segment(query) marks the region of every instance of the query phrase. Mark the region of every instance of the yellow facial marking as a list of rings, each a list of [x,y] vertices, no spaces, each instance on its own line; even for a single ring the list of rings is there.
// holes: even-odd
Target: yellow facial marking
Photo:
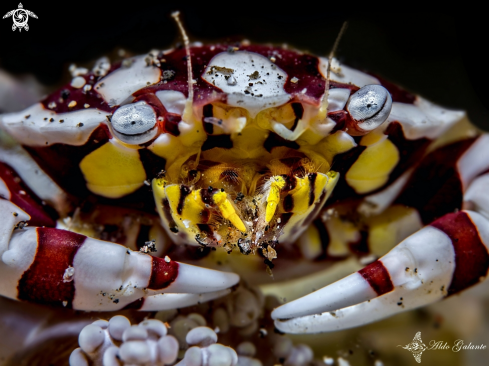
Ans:
[[[274,177],[270,178],[270,190],[267,199],[266,216],[265,220],[267,223],[270,222],[274,215],[278,204],[280,200],[280,194],[281,190],[285,185],[285,181],[283,177],[279,176]]]
[[[380,187],[386,183],[390,174],[399,161],[399,152],[395,145],[385,135],[379,137],[374,132],[363,137],[360,144],[368,147],[361,153],[358,159],[351,167],[346,174],[345,178],[347,182],[357,193],[362,194],[370,192]]]
[[[246,227],[236,212],[234,206],[228,198],[226,192],[219,192],[215,194],[214,193],[213,198],[214,202],[218,207],[223,217],[231,222],[236,228],[242,232],[246,232]]]
[[[111,140],[88,155],[80,162],[80,168],[87,182],[87,186],[90,191],[99,195],[110,198],[119,198],[134,192],[143,185],[146,178],[146,174],[139,157],[138,150],[130,149]]]

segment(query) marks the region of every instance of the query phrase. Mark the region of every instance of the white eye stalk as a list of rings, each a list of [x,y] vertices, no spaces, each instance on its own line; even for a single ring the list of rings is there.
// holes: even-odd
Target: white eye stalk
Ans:
[[[377,85],[366,85],[351,96],[347,104],[346,108],[350,115],[354,121],[353,125],[349,125],[348,133],[351,135],[364,135],[378,127],[385,122],[389,115],[392,107],[392,99],[390,93],[383,86]]]
[[[157,122],[157,117],[155,112],[152,107],[143,101],[142,101],[131,104],[124,105],[117,109],[110,120],[110,121],[114,135],[120,140],[125,143],[132,144],[141,144],[151,140],[158,133]]]

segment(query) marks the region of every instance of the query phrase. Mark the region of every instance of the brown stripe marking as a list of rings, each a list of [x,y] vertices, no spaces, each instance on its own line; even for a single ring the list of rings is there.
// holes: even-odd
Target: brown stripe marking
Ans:
[[[394,288],[389,273],[380,260],[377,260],[364,268],[358,271],[359,274],[362,275],[369,284],[377,294],[379,296],[380,296],[393,290]]]
[[[457,167],[457,163],[462,155],[471,147],[476,139],[466,139],[442,147],[428,154],[420,163],[409,180],[400,196],[396,199],[395,203],[403,204],[417,209],[424,224],[428,224],[450,212],[461,209],[463,200],[463,190],[461,178]]]
[[[315,200],[315,184],[317,176],[317,173],[312,173],[308,175],[309,181],[309,189],[310,187],[309,195],[309,199],[308,206],[312,206]]]
[[[182,184],[180,187],[180,194],[179,201],[177,207],[177,213],[180,215],[182,215],[184,203],[185,199],[191,192],[190,188]]]
[[[74,281],[64,282],[63,277],[67,268],[73,265],[73,259],[79,249],[87,237],[73,232],[51,228],[37,228],[37,239],[38,243],[36,255],[32,264],[28,270],[23,273],[18,285],[18,299],[53,306],[63,306],[68,308],[72,308],[72,303],[75,293],[75,286]]]
[[[178,274],[178,269],[179,267],[177,262],[170,260],[168,263],[165,259],[156,257],[152,257],[152,271],[148,287],[150,289],[157,290],[165,288],[169,286],[177,278]]]
[[[435,227],[441,230],[450,237],[455,253],[455,268],[451,283],[447,291],[449,296],[456,293],[479,282],[481,278],[487,276],[489,265],[489,255],[487,249],[480,238],[477,228],[466,212],[460,212],[448,214],[432,223],[431,226]]]

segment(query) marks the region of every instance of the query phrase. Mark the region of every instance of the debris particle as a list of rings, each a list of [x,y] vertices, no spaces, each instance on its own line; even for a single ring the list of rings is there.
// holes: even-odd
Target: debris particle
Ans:
[[[83,127],[84,125],[84,124],[80,122],[81,123],[79,123],[75,126],[79,127]]]
[[[61,91],[61,95],[60,93],[62,99],[65,100],[69,97],[70,93],[71,92],[67,89],[65,89]]]
[[[73,281],[73,276],[74,278],[75,271],[74,267],[70,266],[68,266],[68,267],[65,271],[63,277],[63,282],[69,282]]]
[[[91,106],[89,104],[85,103],[84,106],[84,108],[88,108]]]
[[[56,108],[57,104],[53,101],[49,103],[48,106],[49,109],[53,109]],[[27,116],[26,119],[28,118]],[[30,118],[30,115],[29,116]]]
[[[68,105],[69,108],[72,108],[76,106],[77,104],[77,102],[75,101],[71,101]]]
[[[296,77],[293,77],[290,81],[295,84],[296,83],[300,80]]]
[[[171,259],[170,260],[169,256],[165,256],[164,260],[165,260],[166,263],[170,263]]]
[[[140,252],[147,253],[153,252],[157,252],[155,240],[149,240],[151,241],[146,241],[144,245],[140,248]]]
[[[250,80],[256,80],[260,78],[260,75],[258,71],[254,71],[252,74],[248,75],[246,76],[248,76]]]
[[[162,74],[162,80],[168,81],[173,79],[176,73],[175,71],[171,70],[164,70]]]

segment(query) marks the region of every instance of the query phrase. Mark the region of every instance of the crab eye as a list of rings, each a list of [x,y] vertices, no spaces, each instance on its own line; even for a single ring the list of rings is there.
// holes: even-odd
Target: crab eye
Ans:
[[[355,129],[361,134],[365,134],[378,127],[386,120],[390,113],[392,106],[392,99],[390,93],[383,86],[377,85],[366,85],[351,96],[346,107],[351,116],[356,122]]]
[[[156,114],[152,107],[145,102],[141,101],[133,104],[124,105],[117,109],[110,120],[112,127],[115,136],[123,142],[130,144],[139,144],[144,143],[152,139],[158,133]]]

